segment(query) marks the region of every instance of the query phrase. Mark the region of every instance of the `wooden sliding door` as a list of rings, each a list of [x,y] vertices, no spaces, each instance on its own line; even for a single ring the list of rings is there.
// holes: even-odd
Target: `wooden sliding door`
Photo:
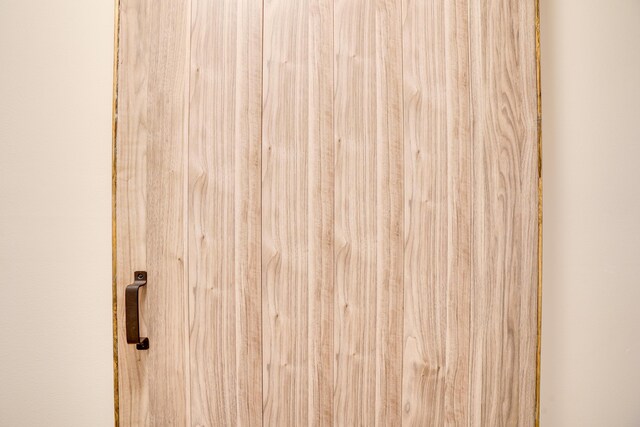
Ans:
[[[535,0],[119,0],[114,159],[114,301],[117,420],[121,426],[329,426],[526,426],[535,424],[537,390],[539,235],[539,128]]]

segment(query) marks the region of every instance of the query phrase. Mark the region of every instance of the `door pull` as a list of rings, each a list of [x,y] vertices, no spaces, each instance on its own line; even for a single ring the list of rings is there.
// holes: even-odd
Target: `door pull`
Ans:
[[[145,350],[149,349],[149,338],[139,336],[139,289],[147,284],[147,271],[136,271],[134,274],[134,283],[126,287],[125,296],[126,331],[127,343],[132,344],[136,344],[136,349],[141,350]]]

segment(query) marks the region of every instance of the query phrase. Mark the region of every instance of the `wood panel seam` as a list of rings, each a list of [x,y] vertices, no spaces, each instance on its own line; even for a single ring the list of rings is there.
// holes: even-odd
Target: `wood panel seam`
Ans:
[[[192,0],[188,0],[187,15],[187,35],[189,39],[187,51],[188,55],[186,66],[187,70],[186,75],[187,82],[186,87],[186,113],[185,122],[186,142],[183,146],[183,225],[183,254],[184,252],[183,266],[184,285],[183,302],[185,308],[184,330],[185,328],[185,368],[186,374],[185,378],[186,396],[186,417],[187,425],[191,427],[193,416],[193,409],[191,399],[192,388],[191,363],[191,334],[190,321],[191,315],[190,294],[191,290],[190,273],[190,226],[189,222],[190,198],[190,154],[191,128],[190,124],[191,114],[191,82],[192,46],[192,25],[193,19]]]
[[[401,345],[399,381],[400,383],[400,394],[399,398],[400,412],[399,416],[401,423],[403,418],[404,396],[404,355],[405,311],[405,243],[406,211],[405,199],[406,195],[404,189],[406,182],[405,143],[405,95],[404,46],[404,0],[398,0],[399,13],[398,20],[399,18],[400,67],[400,141],[401,171],[402,187],[396,191],[400,191],[402,195],[400,199],[401,206],[400,241],[402,255],[401,270],[401,291],[399,296],[401,303],[400,337],[399,338]]]
[[[259,263],[259,283],[258,287],[260,294],[259,308],[260,310],[260,351],[261,367],[260,371],[261,379],[261,392],[260,401],[261,415],[260,419],[262,427],[264,427],[264,406],[263,401],[265,395],[264,384],[265,386],[264,369],[264,335],[264,310],[263,271],[262,249],[263,241],[263,177],[263,156],[262,152],[263,136],[263,122],[264,110],[263,106],[264,92],[264,46],[265,0],[261,0],[261,29],[260,52],[260,120],[258,128],[260,133],[259,156],[259,177],[258,181],[259,195],[259,207],[260,225],[259,229],[260,245],[259,256],[256,258]]]

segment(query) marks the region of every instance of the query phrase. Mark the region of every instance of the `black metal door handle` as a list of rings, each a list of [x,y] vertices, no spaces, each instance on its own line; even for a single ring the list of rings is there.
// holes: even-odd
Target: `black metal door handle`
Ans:
[[[125,295],[126,329],[127,343],[136,345],[137,350],[147,350],[149,347],[149,338],[139,336],[139,300],[138,296],[139,292],[139,288],[147,284],[147,273],[144,271],[136,271],[134,274],[134,283],[126,287]]]

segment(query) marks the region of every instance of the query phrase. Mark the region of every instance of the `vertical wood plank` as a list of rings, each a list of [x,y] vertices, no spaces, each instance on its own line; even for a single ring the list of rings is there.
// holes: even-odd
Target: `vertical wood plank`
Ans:
[[[308,256],[310,305],[309,309],[310,335],[309,344],[310,359],[309,372],[309,401],[308,426],[325,426],[331,424],[333,404],[333,356],[334,262],[334,155],[333,132],[333,57],[332,52],[333,0],[312,0],[309,5],[309,62],[311,69],[309,75],[309,197],[308,202],[309,232],[309,249]]]
[[[188,136],[189,41],[189,0],[172,0],[159,4],[154,2],[149,5],[147,14],[151,27],[149,53],[153,62],[149,69],[148,104],[149,135],[146,155],[147,161],[147,259],[148,283],[142,313],[147,318],[150,343],[154,350],[149,352],[148,369],[154,374],[149,376],[150,401],[148,423],[152,425],[189,425],[189,346],[187,330],[188,312],[186,214],[186,152]]]
[[[537,153],[535,127],[535,6],[508,0],[429,3],[404,0],[404,50],[406,198],[405,325],[403,420],[406,425],[441,425],[445,423],[479,425],[529,425],[533,422],[535,393],[535,341],[537,221]]]
[[[260,261],[260,175],[262,2],[257,0],[225,1],[193,0],[191,19],[191,49],[189,149],[189,273],[191,408],[193,425],[262,425],[261,316]]]
[[[120,5],[120,22],[117,100],[117,127],[115,156],[116,184],[115,200],[116,210],[116,282],[118,333],[119,422],[121,426],[144,425],[149,405],[149,395],[147,361],[148,352],[139,352],[126,342],[126,331],[124,297],[125,287],[132,282],[134,271],[146,269],[146,203],[147,193],[146,154],[148,138],[147,115],[147,96],[149,57],[148,52],[150,40],[149,23],[146,17],[148,1],[121,0]],[[141,330],[147,332],[144,316],[141,320]]]
[[[263,84],[262,202],[263,376],[263,399],[264,421],[266,425],[326,425],[330,423],[332,403],[332,379],[333,244],[332,214],[333,210],[332,84],[331,43],[332,9],[330,0],[308,0],[297,2],[281,0],[266,0],[264,5]]]
[[[398,425],[400,421],[402,344],[402,198],[402,123],[400,1],[391,0],[371,2],[367,1],[337,0],[335,6],[334,41],[335,69],[334,131],[336,163],[335,180],[335,251],[336,261],[334,350],[335,354],[335,378],[334,425]]]
[[[515,0],[470,1],[471,77],[473,121],[473,255],[471,365],[470,397],[472,425],[534,425],[535,419],[537,276],[537,220],[538,186],[537,108],[535,33],[535,2],[522,2]]]
[[[405,305],[403,391],[403,425],[469,425],[468,393],[469,367],[468,357],[469,347],[471,272],[471,181],[472,151],[469,71],[468,0],[445,2],[437,1],[403,0],[403,46],[405,157]]]
[[[117,284],[119,301],[123,302],[124,289],[131,281],[134,270],[148,270],[148,284],[142,292],[141,308],[143,323],[142,332],[147,331],[153,351],[139,352],[123,339],[119,340],[121,409],[120,422],[124,425],[189,425],[187,306],[185,193],[188,97],[189,0],[173,0],[157,4],[141,0],[122,1],[123,14],[119,95],[119,122],[116,152],[117,181],[116,185],[117,245],[118,249]],[[125,326],[123,304],[119,306],[121,329]]]

